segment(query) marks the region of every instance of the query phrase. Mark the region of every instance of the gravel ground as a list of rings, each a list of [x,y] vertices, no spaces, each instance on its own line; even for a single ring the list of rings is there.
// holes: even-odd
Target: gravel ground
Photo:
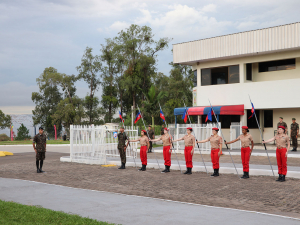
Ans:
[[[208,177],[205,173],[197,172],[190,175],[183,175],[178,171],[173,171],[167,174],[161,174],[158,170],[152,169],[148,169],[144,172],[138,172],[135,168],[129,167],[125,170],[118,170],[116,166],[107,168],[96,165],[89,165],[73,163],[61,163],[58,158],[69,154],[53,153],[47,153],[43,169],[47,172],[42,174],[37,174],[35,167],[35,158],[33,153],[20,153],[13,156],[0,157],[0,177],[22,179],[73,187],[80,188],[144,196],[215,206],[257,211],[300,218],[300,180],[289,178],[283,183],[275,182],[273,177],[253,176],[248,180],[237,179],[236,175],[224,175],[214,178]],[[258,163],[264,161],[268,162],[266,158],[262,157],[252,157],[251,163]],[[230,162],[230,157],[226,156],[221,156],[221,162]],[[149,158],[154,157],[154,153],[150,153]],[[237,163],[239,156],[234,156]],[[196,155],[194,161],[201,157]],[[162,157],[161,153],[156,156]],[[209,159],[209,155],[204,157]]]

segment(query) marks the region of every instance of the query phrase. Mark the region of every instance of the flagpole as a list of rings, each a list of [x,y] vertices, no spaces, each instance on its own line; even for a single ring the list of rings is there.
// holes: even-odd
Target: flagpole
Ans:
[[[129,140],[129,136],[126,135],[124,122],[123,117],[121,120],[123,124],[124,130],[125,135],[128,137],[128,143],[130,151],[132,151],[133,153],[133,159],[135,164],[136,170],[137,168],[135,158],[134,153],[132,149],[131,148],[130,141]]]
[[[138,109],[142,119],[144,126],[145,130],[147,130],[145,124],[144,119],[143,121],[143,117],[140,110],[139,106],[137,104]],[[155,151],[153,150],[157,163],[159,167],[160,172],[161,171],[159,163],[157,159]],[[147,131],[146,132],[149,140],[151,140]]]
[[[217,122],[217,125],[217,126],[220,131],[221,134],[223,138],[225,144],[230,155],[231,159],[236,171],[237,175],[239,178],[240,179],[241,179],[239,175],[236,167],[232,157],[231,154],[230,150],[229,149],[227,143],[226,145],[226,141],[223,134],[221,129],[219,129],[219,126],[218,122],[219,123],[213,108],[209,99],[208,100],[209,102],[215,118]]]
[[[174,150],[177,161],[181,172],[182,173],[181,167],[177,157],[177,155],[172,141],[170,140],[172,144],[172,146]],[[160,108],[161,112],[162,110],[160,103],[158,101]],[[166,128],[167,128],[166,120],[164,120]],[[173,137],[171,134],[171,133],[168,134],[171,135],[172,139]]]
[[[206,172],[209,177],[205,162],[204,161],[201,151],[199,146],[199,142],[198,144],[197,141],[198,141],[195,133],[193,129],[192,128],[192,133],[193,131],[194,135],[198,148],[199,151],[204,165],[205,167]],[[190,123],[191,125],[191,122],[188,112],[187,108],[185,104],[185,102],[183,102],[186,109],[186,112]]]
[[[266,147],[265,143],[263,143],[265,150],[267,154],[268,159],[270,164],[270,166],[272,170],[273,175],[276,181],[276,178],[273,170],[272,165],[270,161],[270,160],[267,148]],[[263,141],[264,141],[261,129],[259,124],[258,121],[255,111],[255,108],[254,111],[254,115],[259,129],[262,140]],[[254,107],[249,94],[248,94],[251,105],[251,108],[253,105],[253,109]]]

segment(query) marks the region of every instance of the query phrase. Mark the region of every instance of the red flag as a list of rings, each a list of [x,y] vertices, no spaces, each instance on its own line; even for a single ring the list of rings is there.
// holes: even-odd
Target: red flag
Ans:
[[[125,123],[124,122],[124,119],[123,119],[120,111],[119,110],[119,115],[121,122]]]
[[[139,111],[135,119],[134,124],[136,124],[136,123],[141,117],[141,115]]]
[[[163,121],[164,123],[165,121],[165,117],[161,109],[160,111],[160,117]]]
[[[182,118],[186,124],[188,118],[187,109],[185,109],[184,113],[182,117]]]

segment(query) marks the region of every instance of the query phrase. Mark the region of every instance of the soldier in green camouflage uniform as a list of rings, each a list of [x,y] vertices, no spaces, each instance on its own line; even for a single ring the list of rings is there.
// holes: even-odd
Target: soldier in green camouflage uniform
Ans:
[[[283,117],[279,117],[280,122],[278,122],[277,126],[277,130],[279,126],[284,126],[285,128],[285,135],[287,132],[287,124],[283,121]]]
[[[148,127],[148,132],[147,132],[149,137],[151,138],[149,139],[154,139],[155,137],[154,136],[154,132],[150,124]],[[148,153],[152,152],[152,141],[149,141],[150,145],[149,150],[148,148]]]
[[[125,169],[126,159],[126,149],[128,145],[129,142],[127,141],[127,145],[125,144],[126,140],[128,140],[128,138],[125,132],[124,131],[124,127],[121,127],[120,129],[120,133],[118,135],[118,148],[120,155],[122,165],[117,169]]]
[[[42,170],[43,162],[44,158],[45,160],[46,146],[46,136],[43,132],[43,128],[41,126],[39,129],[39,134],[36,135],[33,139],[33,147],[36,154],[36,161],[37,173],[41,173],[45,171]]]
[[[292,118],[293,123],[291,125],[291,129],[290,136],[292,140],[292,142],[293,150],[291,151],[297,151],[298,142],[297,144],[297,142],[299,130],[299,125],[300,124],[296,123],[296,119],[294,118]]]

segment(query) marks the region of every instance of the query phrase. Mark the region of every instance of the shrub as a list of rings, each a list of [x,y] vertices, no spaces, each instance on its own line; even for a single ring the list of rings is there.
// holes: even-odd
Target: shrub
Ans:
[[[16,139],[17,140],[23,140],[28,139],[30,138],[29,134],[29,130],[25,127],[23,123],[22,123],[20,127],[18,129],[18,133]]]
[[[8,141],[11,139],[5,134],[0,134],[0,141]]]

